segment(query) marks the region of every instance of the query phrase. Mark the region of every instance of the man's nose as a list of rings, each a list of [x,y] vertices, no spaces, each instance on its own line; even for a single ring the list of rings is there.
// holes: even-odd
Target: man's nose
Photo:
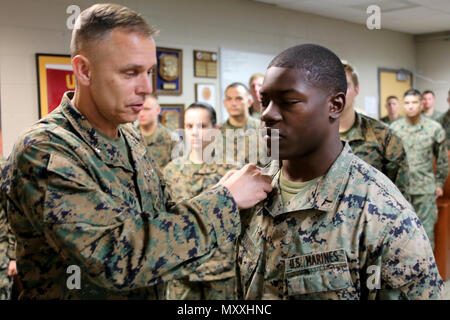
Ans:
[[[267,107],[266,107],[261,115],[261,121],[265,122],[267,126],[268,125],[278,122],[282,120],[282,117],[279,111],[279,109],[277,105],[271,101]]]
[[[137,89],[137,93],[140,94],[150,94],[154,91],[153,90],[151,75],[146,74],[148,73],[143,73],[143,74],[140,78],[140,80]]]

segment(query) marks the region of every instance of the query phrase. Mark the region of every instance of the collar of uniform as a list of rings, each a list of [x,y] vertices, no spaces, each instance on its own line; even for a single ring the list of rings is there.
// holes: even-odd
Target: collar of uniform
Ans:
[[[247,121],[244,127],[234,127],[230,122],[228,118],[221,126],[221,129],[241,129],[245,130],[250,129],[256,129],[260,128],[260,121],[257,119],[249,115],[247,119]]]
[[[92,149],[97,156],[109,165],[116,166],[120,166],[130,171],[134,171],[127,159],[129,155],[122,155],[116,147],[110,144],[108,140],[99,135],[96,130],[87,119],[87,118],[78,111],[71,103],[74,92],[66,92],[63,97],[61,103],[62,112],[73,127],[82,138]],[[129,132],[120,127],[119,128],[120,134],[123,134],[132,152],[134,160],[141,158],[145,152],[145,148],[141,150],[139,142],[139,137],[133,135]]]
[[[410,124],[406,119],[406,118],[400,120],[403,120],[404,128],[404,130],[406,130],[409,132],[414,132],[423,130],[423,126],[425,121],[426,121],[424,116],[422,114],[419,121],[419,122],[415,124]]]
[[[152,138],[148,141],[148,145],[159,144],[157,143],[163,141],[163,126],[160,124],[162,123],[158,123],[156,131],[151,137]]]
[[[365,136],[366,128],[365,124],[362,120],[361,115],[357,112],[355,110],[355,120],[352,126],[348,131],[348,132],[353,133],[350,135],[346,135],[345,139],[348,141],[365,140]],[[352,131],[353,127],[354,128],[356,129]]]
[[[329,211],[334,209],[336,205],[343,186],[346,182],[348,174],[353,158],[353,154],[348,143],[345,141],[343,149],[338,157],[325,175],[320,178],[317,182],[293,197],[284,207],[281,202],[281,192],[279,186],[279,176],[281,172],[281,166],[279,162],[274,162],[270,169],[265,172],[272,172],[272,182],[273,190],[269,197],[264,200],[262,205],[273,217],[284,213],[301,210],[314,209],[322,211]]]
[[[219,164],[213,163],[212,164],[202,163],[202,165],[200,168],[196,168],[196,167],[189,157],[189,153],[186,154],[181,157],[176,161],[180,161],[181,169],[182,174],[186,176],[187,175],[200,174],[205,175],[217,172],[217,171]]]

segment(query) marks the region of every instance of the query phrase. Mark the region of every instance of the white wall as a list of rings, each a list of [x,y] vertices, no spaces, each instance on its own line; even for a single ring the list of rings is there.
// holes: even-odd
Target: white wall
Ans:
[[[290,46],[303,43],[312,42],[326,46],[354,65],[360,75],[360,93],[356,100],[358,106],[363,108],[364,96],[378,96],[377,67],[415,69],[415,50],[413,36],[386,30],[369,30],[364,26],[308,14],[300,13],[246,0],[133,0],[119,2],[142,13],[152,25],[156,25],[161,31],[156,40],[158,46],[183,48],[183,96],[161,96],[160,103],[183,103],[187,105],[194,101],[194,84],[198,82],[214,83],[219,91],[220,79],[193,78],[193,50],[219,51],[221,47],[275,55]],[[2,114],[3,154],[8,155],[17,136],[26,128],[38,120],[38,107],[35,52],[69,54],[70,31],[66,27],[66,7],[71,4],[78,4],[83,10],[95,1],[52,0],[22,0],[8,1],[0,0],[0,91]],[[216,110],[220,110],[220,103],[218,93]]]
[[[415,79],[416,87],[421,91],[427,90],[429,89],[434,91],[436,100],[435,107],[438,110],[443,112],[447,110],[449,106],[447,102],[448,92],[450,89],[450,40],[440,40],[416,41],[416,72]]]

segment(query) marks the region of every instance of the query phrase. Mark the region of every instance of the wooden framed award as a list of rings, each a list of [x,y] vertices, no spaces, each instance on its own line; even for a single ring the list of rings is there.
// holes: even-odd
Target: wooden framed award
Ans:
[[[157,65],[156,70],[153,74],[153,91],[158,95],[182,95],[182,50],[179,49],[156,47]]]

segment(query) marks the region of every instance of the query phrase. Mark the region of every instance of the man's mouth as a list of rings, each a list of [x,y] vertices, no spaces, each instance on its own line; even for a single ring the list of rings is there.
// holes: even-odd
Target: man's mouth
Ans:
[[[138,112],[142,110],[144,106],[144,104],[142,103],[137,103],[135,104],[131,104],[127,106],[130,107],[134,110],[132,111]]]

